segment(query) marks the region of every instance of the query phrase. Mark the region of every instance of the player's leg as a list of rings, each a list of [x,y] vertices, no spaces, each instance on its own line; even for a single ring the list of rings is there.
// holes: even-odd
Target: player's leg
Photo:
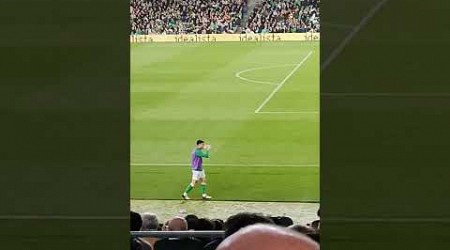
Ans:
[[[197,181],[198,181],[199,177],[197,171],[193,171],[192,179],[190,184],[186,187],[184,193],[182,194],[182,198],[186,200],[190,199],[188,195],[194,188]]]
[[[202,198],[205,199],[211,199],[212,197],[208,195],[207,194],[206,189],[207,191],[207,187],[206,176],[204,172],[203,172],[201,176],[201,178],[199,178],[199,180],[201,188]]]
[[[196,181],[194,180],[192,180],[191,183],[189,183],[185,189],[183,195],[182,193],[182,198],[186,200],[188,200],[191,198],[187,195],[194,189]]]

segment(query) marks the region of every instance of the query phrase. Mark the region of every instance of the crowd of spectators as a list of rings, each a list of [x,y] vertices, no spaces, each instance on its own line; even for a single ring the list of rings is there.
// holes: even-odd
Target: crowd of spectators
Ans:
[[[240,27],[243,15],[247,8],[247,0],[131,0],[130,5],[131,34],[190,34],[192,33],[199,34],[235,33],[237,28]]]
[[[248,0],[130,0],[130,12],[131,34],[207,34],[236,33],[239,31],[243,33],[289,33],[320,32],[320,0],[253,0],[258,2],[253,10],[249,15],[247,22],[243,24],[243,19],[244,15],[247,11],[247,6]]]
[[[320,32],[320,0],[263,0],[258,3],[249,17],[245,31],[247,33],[293,33],[316,32]]]
[[[184,217],[175,217],[163,223],[162,224],[154,214],[146,213],[141,215],[135,212],[131,212],[131,231],[185,231],[189,230],[200,231],[224,231],[224,237],[186,238],[166,238],[162,239],[151,237],[131,238],[131,250],[216,250],[254,250],[277,249],[292,250],[296,249],[313,250],[318,250],[320,242],[320,220],[316,220],[310,224],[304,225],[295,224],[291,218],[283,216],[275,217],[271,217],[260,214],[252,213],[241,213],[231,216],[225,221],[218,219],[199,218],[195,215],[188,215]]]

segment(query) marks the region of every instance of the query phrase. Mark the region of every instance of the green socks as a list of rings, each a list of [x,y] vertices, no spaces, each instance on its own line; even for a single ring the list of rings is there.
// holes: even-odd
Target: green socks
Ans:
[[[205,195],[206,193],[206,189],[207,185],[205,184],[201,184],[201,191],[202,195]]]
[[[186,187],[186,188],[184,192],[186,194],[187,194],[192,191],[194,187],[190,184]],[[201,191],[202,195],[206,195],[206,189],[207,185],[205,184],[201,184]]]
[[[194,188],[190,183],[186,188],[184,192],[187,194],[188,193]]]

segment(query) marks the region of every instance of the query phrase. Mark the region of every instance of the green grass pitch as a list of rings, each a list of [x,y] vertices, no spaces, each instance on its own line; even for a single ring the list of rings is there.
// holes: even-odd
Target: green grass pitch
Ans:
[[[190,180],[190,155],[196,139],[201,138],[212,144],[211,158],[205,161],[209,193],[217,200],[280,201],[319,201],[319,42],[238,43],[234,42],[188,44],[166,43],[132,44],[131,49],[131,199],[179,199],[183,190]],[[191,198],[200,198],[199,189],[192,191]]]

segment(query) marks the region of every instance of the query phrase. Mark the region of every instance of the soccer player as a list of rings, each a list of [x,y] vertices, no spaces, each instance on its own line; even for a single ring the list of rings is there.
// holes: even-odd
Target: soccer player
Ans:
[[[209,151],[211,146],[206,144],[203,140],[197,140],[195,148],[192,153],[192,180],[190,184],[186,188],[182,196],[183,199],[188,200],[190,199],[188,195],[193,189],[196,183],[200,182],[201,187],[202,199],[208,200],[212,198],[211,196],[207,195],[206,190],[207,185],[205,172],[203,168],[203,158],[209,158]]]

